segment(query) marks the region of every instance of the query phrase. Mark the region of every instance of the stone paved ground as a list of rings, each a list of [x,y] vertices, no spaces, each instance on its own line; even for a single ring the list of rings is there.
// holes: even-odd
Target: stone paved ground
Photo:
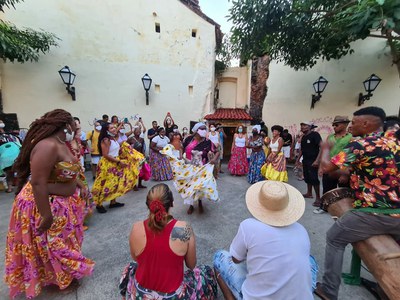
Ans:
[[[147,213],[145,203],[146,190],[135,192],[130,192],[119,200],[125,203],[124,207],[109,211],[102,215],[94,213],[90,221],[90,227],[85,236],[83,251],[86,256],[92,258],[96,263],[96,267],[92,276],[81,280],[79,285],[72,286],[61,292],[55,287],[47,287],[37,299],[84,300],[120,299],[117,286],[121,271],[130,260],[129,247],[127,238],[132,224],[136,221],[144,219]],[[176,218],[189,221],[193,226],[197,240],[197,256],[198,264],[211,264],[213,255],[216,250],[223,248],[228,249],[231,241],[236,233],[239,223],[250,215],[246,208],[244,196],[249,185],[244,177],[233,177],[225,173],[218,179],[218,185],[221,201],[217,203],[206,202],[204,215],[199,215],[196,210],[190,217],[186,213],[186,208],[170,182],[168,183],[174,192],[175,204],[172,213]],[[325,233],[333,222],[328,214],[316,215],[312,213],[312,200],[308,198],[305,213],[300,222],[308,230],[312,247],[311,252],[320,264],[320,271],[323,272],[323,263],[325,243]],[[2,274],[4,267],[4,249],[10,211],[13,199],[12,195],[0,192],[0,267]],[[339,298],[345,300],[375,299],[367,291],[359,287],[342,285]],[[303,192],[305,191],[305,183],[294,178],[293,173],[289,171],[290,183]],[[0,299],[8,299],[8,294],[7,286],[1,280],[0,285]],[[348,271],[350,260],[350,247],[347,248],[345,256],[344,270]],[[362,276],[370,278],[366,271],[362,270]],[[156,183],[147,181],[147,186],[151,186]],[[226,164],[222,167],[226,171]],[[223,299],[220,292],[219,299]]]

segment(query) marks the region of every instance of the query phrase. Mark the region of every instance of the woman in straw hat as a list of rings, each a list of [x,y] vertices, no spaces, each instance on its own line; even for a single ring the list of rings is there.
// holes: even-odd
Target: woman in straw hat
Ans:
[[[297,222],[304,213],[305,205],[304,198],[298,190],[285,183],[274,181],[263,181],[255,184],[248,189],[246,195],[247,208],[254,217],[244,220],[240,225],[237,233],[231,244],[229,252],[221,250],[214,255],[214,267],[216,271],[218,283],[226,299],[303,299],[313,299],[312,291],[315,284],[317,267],[315,261],[310,255],[310,241],[306,229]],[[313,264],[310,269],[310,260]]]

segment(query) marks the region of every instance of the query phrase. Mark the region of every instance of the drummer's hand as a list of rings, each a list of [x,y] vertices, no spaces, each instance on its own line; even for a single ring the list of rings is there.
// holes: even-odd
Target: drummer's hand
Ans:
[[[50,229],[51,226],[53,222],[53,216],[51,215],[49,216],[43,217],[40,223],[38,228],[37,229],[38,233],[41,234],[49,229]]]

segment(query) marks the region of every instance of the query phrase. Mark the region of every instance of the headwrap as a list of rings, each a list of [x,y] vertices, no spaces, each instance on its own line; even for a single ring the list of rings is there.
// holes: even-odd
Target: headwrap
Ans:
[[[203,126],[207,126],[202,122],[199,122],[197,123],[193,126],[192,131],[194,133],[196,133],[199,128]]]
[[[260,125],[256,125],[252,127],[252,130],[256,129],[259,134],[261,130],[261,126]]]
[[[155,220],[158,222],[162,221],[162,220],[167,214],[167,213],[164,206],[161,202],[160,200],[156,199],[151,202],[149,208],[150,208],[150,212],[154,214],[155,216]]]

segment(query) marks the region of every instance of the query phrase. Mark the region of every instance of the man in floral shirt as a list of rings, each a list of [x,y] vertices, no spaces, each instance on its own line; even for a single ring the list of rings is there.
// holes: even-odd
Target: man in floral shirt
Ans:
[[[325,254],[325,271],[322,284],[318,284],[316,294],[327,299],[337,299],[340,284],[344,250],[347,244],[367,239],[373,235],[388,234],[393,236],[396,240],[400,239],[400,152],[400,142],[394,137],[385,137],[382,131],[386,115],[382,109],[377,107],[366,107],[355,112],[350,129],[353,137],[361,137],[349,143],[342,152],[330,159],[329,154],[329,144],[323,145],[321,164],[324,172],[328,173],[340,168],[347,168],[351,170],[350,185],[354,192],[355,200],[353,204],[354,210],[349,211],[337,220],[327,233],[327,240]]]

